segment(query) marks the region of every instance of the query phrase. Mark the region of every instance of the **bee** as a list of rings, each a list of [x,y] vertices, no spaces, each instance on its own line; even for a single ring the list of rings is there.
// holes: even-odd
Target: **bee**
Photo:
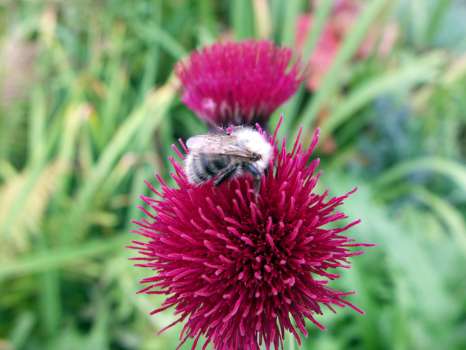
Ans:
[[[260,188],[261,178],[267,168],[272,155],[272,146],[260,132],[248,127],[237,127],[230,132],[212,133],[195,136],[188,139],[186,144],[189,152],[185,160],[185,170],[189,182],[195,184],[201,184],[213,179],[215,187],[230,179],[241,176],[247,173],[251,174],[254,180],[254,187],[257,193]]]

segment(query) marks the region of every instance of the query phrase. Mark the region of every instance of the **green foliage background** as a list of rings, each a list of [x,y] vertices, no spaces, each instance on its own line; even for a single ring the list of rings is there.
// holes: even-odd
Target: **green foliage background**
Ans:
[[[179,326],[158,337],[155,332],[173,319],[170,311],[153,318],[147,314],[161,302],[155,297],[136,295],[141,272],[131,266],[125,246],[130,240],[131,219],[140,215],[136,207],[139,195],[147,192],[143,180],[158,172],[168,179],[170,147],[177,139],[205,131],[204,126],[180,102],[172,72],[174,64],[192,50],[227,36],[235,38],[268,37],[280,44],[293,45],[296,17],[310,5],[305,0],[235,1],[79,0],[31,1],[5,0],[0,5],[0,349],[175,349]],[[305,138],[311,133],[319,111],[325,106],[330,116],[321,125],[323,134],[334,141],[336,149],[330,153],[319,150],[323,172],[321,190],[328,188],[337,195],[357,185],[359,190],[346,204],[345,211],[364,222],[351,231],[357,239],[378,244],[364,255],[353,259],[354,266],[334,286],[358,291],[349,299],[366,311],[365,317],[345,309],[318,319],[329,328],[322,333],[309,325],[310,334],[302,349],[466,349],[466,22],[466,6],[462,0],[371,0],[344,42],[320,89],[312,96],[304,88],[272,118],[274,126],[280,112],[286,114],[282,135],[293,135],[302,124]],[[380,59],[373,55],[362,61],[350,60],[368,31],[389,18],[399,23],[401,38],[388,57]],[[328,13],[330,1],[321,1],[306,46],[306,57],[311,54]],[[291,350],[297,345],[286,343]]]

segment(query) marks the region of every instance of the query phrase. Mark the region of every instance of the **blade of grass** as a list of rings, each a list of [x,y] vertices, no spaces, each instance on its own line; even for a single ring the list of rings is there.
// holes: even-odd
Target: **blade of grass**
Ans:
[[[216,30],[217,25],[214,11],[216,7],[217,3],[211,0],[198,0],[197,3],[197,9],[199,20],[200,25],[202,26],[204,30],[208,31],[208,34],[213,35],[217,35],[217,28]]]
[[[278,132],[279,137],[282,138],[289,134],[293,126],[293,124],[297,117],[300,105],[305,95],[305,88],[301,85],[298,90],[288,102],[283,106],[277,109],[271,118],[270,125],[274,126],[277,125],[279,119],[282,115],[284,116],[283,123]],[[291,138],[287,140],[291,143]]]
[[[362,317],[357,317],[357,322],[361,330],[361,334],[365,350],[366,349],[375,349],[380,348],[381,344],[379,338],[376,325],[375,312],[376,308],[370,294],[370,288],[366,284],[367,279],[364,278],[363,271],[363,264],[357,259],[352,260],[352,268],[344,273],[346,273],[345,279],[346,277],[351,282],[347,283],[351,286],[351,289],[357,290],[357,294],[351,297],[351,301],[358,305],[364,306],[364,311],[367,313]]]
[[[28,153],[30,157],[29,162],[32,166],[40,162],[44,158],[46,150],[45,147],[46,143],[44,142],[45,134],[46,113],[45,98],[41,89],[35,89],[32,98],[32,103],[33,107],[29,114],[29,130],[28,143],[29,149]]]
[[[448,61],[441,77],[437,80],[435,85],[429,84],[416,91],[412,98],[412,104],[417,111],[425,110],[430,107],[429,101],[434,93],[438,90],[439,87],[446,90],[455,89],[454,83],[456,84],[464,79],[466,75],[466,54]]]
[[[142,103],[147,94],[151,87],[155,85],[156,80],[160,71],[160,56],[161,52],[159,44],[156,42],[150,42],[146,55],[145,63],[141,81],[139,89],[138,99],[137,103]],[[154,9],[153,20],[159,26],[162,22],[163,13],[162,8],[162,2],[154,2]]]
[[[41,326],[48,337],[52,337],[59,329],[60,319],[61,321],[62,310],[60,294],[60,285],[59,276],[56,270],[47,270],[41,273],[39,280],[39,305],[41,321]],[[38,234],[40,247],[39,251],[44,255],[49,255],[50,251],[47,240],[44,233]]]
[[[254,11],[255,25],[255,30],[259,38],[267,39],[271,37],[272,29],[272,25],[270,7],[269,3],[265,0],[253,0]]]
[[[33,313],[28,311],[21,313],[15,321],[15,325],[11,334],[9,338],[14,349],[21,349],[27,344],[33,330],[36,319]]]
[[[466,253],[466,226],[461,213],[453,206],[448,202],[437,195],[424,188],[417,187],[411,190],[422,202],[438,214],[439,218],[444,222],[457,244],[462,250],[465,255]]]
[[[158,109],[153,109],[157,111],[156,117],[153,117],[146,123],[144,128],[141,128],[138,140],[139,147],[147,147],[152,137],[154,132],[158,127],[164,118],[168,118],[167,114],[175,97],[176,90],[178,89],[178,82],[173,76],[166,84],[166,85],[160,88],[160,100],[159,104]],[[171,119],[165,121],[168,123],[171,123]]]
[[[395,285],[394,289],[395,293],[395,304],[393,308],[394,318],[394,333],[397,335],[394,337],[394,341],[393,345],[395,349],[406,350],[410,348],[409,316],[407,311],[409,308],[409,293],[407,283],[406,281],[395,274],[393,274],[393,280]]]
[[[57,145],[60,143],[63,136],[63,130],[66,126],[67,116],[70,112],[70,108],[74,108],[82,99],[82,88],[73,84],[73,88],[65,96],[57,105],[52,107],[48,119],[47,127],[46,150],[47,156],[53,155],[56,150]],[[52,95],[58,92],[56,91],[47,91],[46,94]]]
[[[62,269],[68,266],[81,263],[84,260],[96,257],[101,257],[106,254],[115,250],[121,250],[130,238],[130,234],[116,234],[113,238],[91,241],[82,245],[64,247],[59,249],[49,250],[48,253],[37,253],[28,255],[20,259],[4,264],[0,268],[0,281],[9,278],[38,273],[55,269]]]
[[[333,7],[334,0],[322,0],[324,1],[319,1],[313,17],[312,25],[309,32],[308,36],[304,45],[303,52],[304,62],[307,62],[310,58],[316,46],[330,14]]]
[[[176,60],[178,60],[186,56],[187,52],[184,48],[171,34],[164,30],[159,26],[154,23],[150,26],[148,26],[144,23],[137,23],[136,26],[139,33],[150,40],[155,44],[158,44],[160,47],[162,49]]]
[[[57,180],[55,192],[51,201],[51,211],[59,211],[62,204],[66,202],[68,193],[67,190],[71,180],[72,172],[71,174],[72,164],[78,150],[76,146],[81,130],[83,123],[87,118],[89,111],[89,106],[85,104],[72,103],[66,110],[64,114],[64,125],[61,132],[62,137],[61,137],[59,145],[59,152],[57,157],[59,165],[62,169],[61,177]]]
[[[130,175],[137,160],[135,155],[131,153],[127,153],[120,159],[114,168],[109,174],[106,179],[102,184],[99,189],[98,197],[99,201],[106,203],[110,201],[115,195],[122,184],[126,183]]]
[[[269,0],[270,9],[271,13],[272,27],[272,37],[274,41],[279,42],[281,38],[281,34],[280,30],[282,27],[284,9],[283,11],[284,6],[286,6],[286,2],[285,2],[281,0]]]
[[[50,31],[50,33],[43,32],[40,37],[44,50],[44,55],[43,59],[52,61],[54,66],[58,68],[58,76],[62,81],[63,85],[73,86],[77,79],[77,76],[70,61],[66,50],[58,38],[63,27],[59,26],[54,30]]]
[[[124,151],[137,132],[141,127],[146,133],[145,137],[149,138],[152,133],[162,121],[169,109],[172,101],[175,95],[176,86],[170,79],[167,84],[157,90],[148,96],[142,105],[134,111],[120,127],[116,133],[92,170],[89,178],[80,189],[77,195],[76,202],[68,216],[65,232],[73,232],[83,224],[83,216],[91,204],[93,196],[112,169],[115,163]],[[71,239],[70,236],[65,239]]]
[[[451,0],[437,0],[431,13],[428,24],[426,27],[425,40],[426,43],[431,44],[435,38],[438,33],[440,29],[446,14],[452,2]]]
[[[326,0],[322,1],[319,1],[315,14],[315,18],[312,23],[308,36],[304,45],[302,56],[302,60],[304,64],[307,64],[317,44],[333,5],[333,0]],[[305,88],[301,86],[297,92],[274,116],[274,121],[273,125],[275,125],[281,113],[285,116],[283,124],[279,131],[279,135],[282,137],[285,135],[289,134],[289,130],[292,126],[297,118],[298,109],[305,93]]]
[[[297,18],[301,10],[302,6],[302,0],[288,0],[285,7],[284,20],[282,27],[281,44],[287,46],[292,46],[294,42],[295,38],[296,26]]]
[[[389,186],[394,182],[398,181],[410,174],[421,171],[427,171],[439,173],[449,178],[459,186],[461,190],[466,192],[466,167],[456,162],[447,159],[436,157],[427,157],[419,159],[403,162],[395,166],[384,173],[375,181],[374,186],[379,187]]]
[[[62,309],[60,293],[60,281],[57,271],[51,270],[43,272],[39,279],[39,306],[41,322],[44,332],[48,337],[52,337],[58,330],[62,315]],[[31,166],[35,168],[35,164],[40,167],[42,160],[45,160],[46,153],[45,128],[45,116],[46,110],[44,97],[39,89],[34,92],[33,99],[33,103],[34,107],[30,114],[31,131],[29,141],[32,146],[31,153]],[[38,240],[41,252],[47,255],[49,249],[48,238],[45,234],[38,234]],[[21,212],[21,207],[18,207],[16,212],[13,213],[13,218]],[[72,136],[65,132],[71,141],[75,138],[69,136]],[[23,203],[27,200],[25,195]]]
[[[359,86],[346,97],[323,123],[321,127],[321,137],[324,138],[330,134],[340,125],[353,115],[359,109],[378,96],[392,91],[396,91],[400,89],[413,86],[418,83],[432,80],[436,75],[438,71],[438,67],[444,62],[444,55],[433,54],[409,64],[396,71],[388,71],[382,76],[378,76]]]
[[[5,160],[0,160],[0,179],[4,181],[5,181],[13,177],[18,175],[17,171],[11,163]]]
[[[414,42],[417,48],[422,48],[425,44],[425,34],[427,31],[427,19],[428,3],[423,0],[410,0],[409,2],[410,6],[413,36]]]
[[[140,86],[138,96],[140,96],[140,100],[137,102],[141,103],[149,90],[154,85],[157,78],[158,72],[159,70],[160,52],[158,45],[154,44],[146,53],[145,64],[143,73],[143,77]]]
[[[137,204],[140,196],[148,193],[148,190],[143,180],[149,180],[153,174],[158,171],[152,169],[148,166],[142,166],[137,170],[132,182],[132,185],[129,197],[130,205],[127,216],[126,223],[126,227],[125,231],[129,231],[132,225],[131,220],[137,220],[142,217],[142,212],[137,208]]]
[[[126,220],[126,227],[125,231],[127,232],[130,230],[131,220],[133,219],[137,219],[140,217],[140,213],[137,207],[136,203],[140,195],[147,193],[147,189],[144,183],[144,179],[149,179],[150,177],[157,170],[152,169],[148,166],[144,164],[144,165],[138,167],[133,177],[132,182],[129,198],[129,203],[131,203],[128,212]],[[147,147],[148,137],[144,129],[140,129],[138,137],[138,142],[135,148],[135,152],[139,154],[143,153],[146,147]],[[153,68],[152,66],[146,66],[146,70],[148,70],[145,75],[145,76],[151,73],[154,69],[158,69],[158,66]],[[202,0],[199,2],[210,4],[210,0]],[[159,51],[157,50],[157,57],[159,57]],[[200,5],[200,7],[204,7],[207,5]]]
[[[252,17],[252,9],[250,0],[233,0],[230,2],[231,10],[230,8],[231,18],[231,25],[236,39],[240,40],[252,37],[254,37],[254,34],[252,26],[253,22]]]
[[[45,143],[45,108],[43,96],[42,97],[37,89],[32,97],[32,107],[29,116],[30,131],[29,134],[30,139],[28,140],[31,153],[28,176],[21,189],[17,195],[12,206],[7,209],[8,213],[5,217],[4,222],[0,222],[0,234],[5,234],[6,238],[11,234],[11,230],[14,226],[16,220],[22,211],[29,194],[36,184],[46,166],[45,157],[46,156],[44,147]]]
[[[304,110],[301,117],[298,122],[303,126],[303,134],[308,133],[317,114],[325,103],[337,89],[339,82],[339,77],[346,63],[352,58],[364,39],[370,26],[386,5],[388,0],[374,0],[368,4],[361,16],[358,19],[353,29],[344,41],[342,46],[338,52],[328,72],[323,79],[321,86],[317,93],[307,105]]]
[[[86,342],[86,347],[90,349],[108,350],[110,349],[109,345],[110,341],[109,336],[109,308],[108,304],[104,298],[100,299],[97,306],[98,310],[96,313],[93,327],[90,333]]]
[[[88,104],[82,103],[73,103],[67,111],[64,117],[65,124],[62,130],[62,135],[58,157],[59,162],[69,169],[76,153],[75,147],[80,130],[80,128],[87,118],[90,112]]]
[[[123,54],[124,46],[127,41],[126,32],[126,27],[122,25],[117,25],[112,28],[109,52],[112,58],[104,67],[101,62],[98,62],[99,67],[104,73],[103,89],[105,96],[102,102],[102,107],[98,109],[102,112],[98,117],[98,131],[96,131],[97,138],[97,142],[100,148],[104,147],[106,143],[113,133],[118,122],[119,117],[118,112],[121,108],[124,93],[127,89],[127,80],[123,64]],[[97,70],[96,74],[100,73]]]
[[[110,71],[110,76],[106,91],[107,91],[102,110],[101,118],[102,122],[99,128],[99,144],[102,149],[113,133],[118,123],[118,120],[120,116],[118,112],[121,108],[124,93],[127,88],[127,78],[125,72],[121,70],[121,64],[119,60],[115,60],[111,65],[109,69]]]

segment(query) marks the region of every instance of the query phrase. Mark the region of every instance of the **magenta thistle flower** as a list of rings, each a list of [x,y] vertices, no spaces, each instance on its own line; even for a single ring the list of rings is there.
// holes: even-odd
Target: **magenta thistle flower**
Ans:
[[[256,41],[251,40],[237,43],[230,42],[224,43],[218,43],[193,53],[185,62],[180,62],[175,69],[183,87],[182,101],[202,119],[211,125],[226,127],[230,125],[253,125],[257,123],[264,126],[273,112],[291,96],[295,93],[302,79],[299,60],[293,63],[293,57],[292,50],[287,48],[278,48],[270,41]]]
[[[140,227],[135,232],[144,237],[144,241],[133,241],[131,248],[138,252],[137,265],[156,272],[141,281],[146,286],[139,293],[168,295],[161,308],[153,310],[152,315],[174,306],[178,319],[160,332],[179,322],[185,321],[178,348],[189,338],[194,338],[193,350],[202,335],[206,340],[203,350],[210,343],[218,350],[259,350],[262,343],[267,348],[282,349],[285,330],[290,331],[301,344],[300,333],[307,335],[305,320],[309,320],[319,328],[324,328],[316,319],[324,306],[335,312],[334,306],[348,306],[361,313],[359,309],[344,298],[351,293],[331,289],[326,283],[339,277],[334,268],[350,268],[349,257],[361,254],[361,250],[351,250],[370,244],[356,243],[342,233],[360,221],[336,225],[347,216],[336,210],[353,191],[330,199],[328,193],[318,194],[313,192],[320,174],[315,172],[320,160],[310,158],[319,136],[316,131],[309,149],[303,149],[297,139],[291,152],[286,151],[283,142],[280,147],[275,134],[270,140],[274,147],[274,157],[257,193],[253,190],[252,178],[238,177],[215,188],[211,181],[198,186],[189,183],[181,165],[171,158],[175,170],[172,176],[178,186],[172,189],[159,177],[161,192],[148,183],[156,198],[141,197],[150,209],[141,208],[147,217],[136,222]]]
[[[308,63],[307,78],[307,86],[312,91],[317,90],[320,86],[323,78],[327,73],[331,66],[343,42],[354,26],[364,8],[364,4],[357,0],[335,0],[328,20],[323,28],[321,35],[311,56]],[[367,34],[365,39],[355,56],[355,59],[363,59],[367,57],[376,49],[376,54],[381,57],[387,56],[390,52],[395,44],[398,37],[398,26],[394,23],[384,24],[376,23]],[[296,32],[296,45],[298,50],[302,51],[310,30],[315,21],[315,9],[322,0],[310,0],[311,6],[314,10],[310,13],[303,15],[298,18]]]

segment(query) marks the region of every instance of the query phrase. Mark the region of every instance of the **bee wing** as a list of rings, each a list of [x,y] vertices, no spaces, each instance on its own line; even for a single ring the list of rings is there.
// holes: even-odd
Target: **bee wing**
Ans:
[[[240,157],[243,158],[248,158],[252,156],[252,155],[247,149],[236,144],[236,137],[229,135],[206,134],[204,135],[199,135],[189,138],[186,143],[187,146],[190,151],[209,154],[220,154]]]
[[[203,151],[203,152],[207,149],[213,149],[218,148],[221,143],[222,136],[219,136],[206,134],[204,135],[200,135],[194,136],[190,138],[186,141],[186,145],[190,151],[198,151],[196,152]]]

